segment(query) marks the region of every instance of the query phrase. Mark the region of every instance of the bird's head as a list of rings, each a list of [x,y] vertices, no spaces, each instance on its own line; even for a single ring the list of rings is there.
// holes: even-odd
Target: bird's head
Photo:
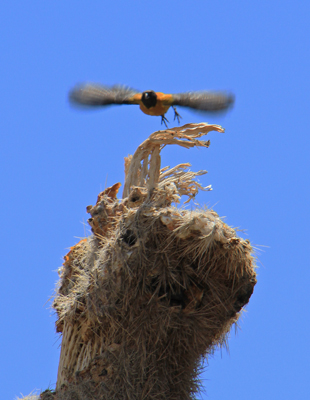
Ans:
[[[149,91],[144,91],[142,94],[141,100],[143,104],[146,108],[150,108],[155,106],[157,102],[157,97],[156,93],[152,90],[147,90]]]

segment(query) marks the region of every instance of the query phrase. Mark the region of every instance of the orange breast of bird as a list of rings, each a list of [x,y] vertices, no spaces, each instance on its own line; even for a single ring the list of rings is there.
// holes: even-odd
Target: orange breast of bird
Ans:
[[[157,116],[161,116],[165,114],[167,112],[171,105],[173,99],[171,94],[165,94],[160,92],[156,92],[157,97],[157,101],[155,106],[148,108],[140,101],[139,104],[141,111],[148,115]]]

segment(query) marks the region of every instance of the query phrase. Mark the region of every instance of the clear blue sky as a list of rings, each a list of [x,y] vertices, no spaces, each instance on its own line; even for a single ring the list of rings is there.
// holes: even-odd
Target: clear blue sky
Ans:
[[[306,1],[135,1],[52,1],[32,0],[4,2],[1,6],[0,95],[1,231],[1,324],[0,399],[11,400],[34,389],[44,389],[56,383],[60,341],[54,330],[55,317],[46,302],[52,294],[58,277],[56,271],[68,249],[85,235],[86,206],[95,203],[97,195],[104,187],[123,180],[123,157],[133,152],[148,135],[161,128],[159,118],[146,116],[133,106],[112,107],[103,111],[85,112],[72,109],[67,102],[67,91],[78,82],[91,81],[107,84],[123,83],[139,89],[172,92],[206,89],[228,89],[236,94],[235,108],[224,117],[209,117],[179,109],[184,122],[208,122],[221,124],[226,130],[225,134],[209,133],[211,148],[188,150],[175,147],[164,148],[162,166],[191,161],[193,170],[206,169],[210,172],[200,180],[206,186],[212,183],[213,191],[200,194],[197,199],[200,204],[212,206],[230,225],[244,229],[244,233],[259,250],[258,284],[241,320],[239,333],[230,332],[229,350],[216,351],[203,376],[206,393],[201,395],[205,400],[310,399],[309,300],[310,267],[309,262],[309,162],[310,48],[309,22],[310,4]],[[166,116],[172,121],[173,114],[171,110]]]

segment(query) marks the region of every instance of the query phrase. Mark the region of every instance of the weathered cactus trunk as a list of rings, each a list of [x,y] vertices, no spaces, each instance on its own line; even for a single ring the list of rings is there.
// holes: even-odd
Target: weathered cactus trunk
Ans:
[[[160,151],[165,144],[178,144],[187,147],[199,146],[208,147],[209,143],[196,139],[211,130],[223,131],[218,125],[190,124],[183,127],[155,133],[139,147],[134,156],[126,160],[126,180],[123,200],[115,198],[120,184],[116,184],[99,194],[96,205],[88,207],[93,235],[75,245],[67,255],[60,273],[60,283],[53,305],[58,314],[57,331],[62,333],[62,344],[56,391],[53,396],[57,400],[89,399],[120,400],[147,399],[192,400],[199,389],[199,375],[202,360],[217,344],[222,344],[232,324],[238,319],[241,309],[249,300],[256,282],[255,266],[249,241],[239,238],[234,230],[225,224],[214,211],[206,209],[187,210],[173,207],[172,203],[178,202],[181,195],[193,197],[202,187],[193,179],[206,171],[196,173],[185,171],[188,164],[183,164],[169,170],[160,170]]]

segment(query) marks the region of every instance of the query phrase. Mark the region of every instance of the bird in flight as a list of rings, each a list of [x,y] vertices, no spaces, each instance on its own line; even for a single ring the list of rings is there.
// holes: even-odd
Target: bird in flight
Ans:
[[[177,119],[179,124],[181,116],[177,111],[175,106],[185,107],[207,112],[216,112],[228,109],[234,103],[234,95],[224,92],[199,91],[174,94],[165,94],[161,92],[156,92],[152,90],[141,92],[125,86],[106,86],[95,84],[83,84],[75,87],[69,94],[69,98],[72,103],[86,106],[99,107],[111,105],[115,104],[119,105],[126,104],[132,104],[139,105],[141,111],[148,115],[157,116],[161,116],[161,123],[167,127],[168,119],[164,116],[171,106],[174,111],[174,119]]]

